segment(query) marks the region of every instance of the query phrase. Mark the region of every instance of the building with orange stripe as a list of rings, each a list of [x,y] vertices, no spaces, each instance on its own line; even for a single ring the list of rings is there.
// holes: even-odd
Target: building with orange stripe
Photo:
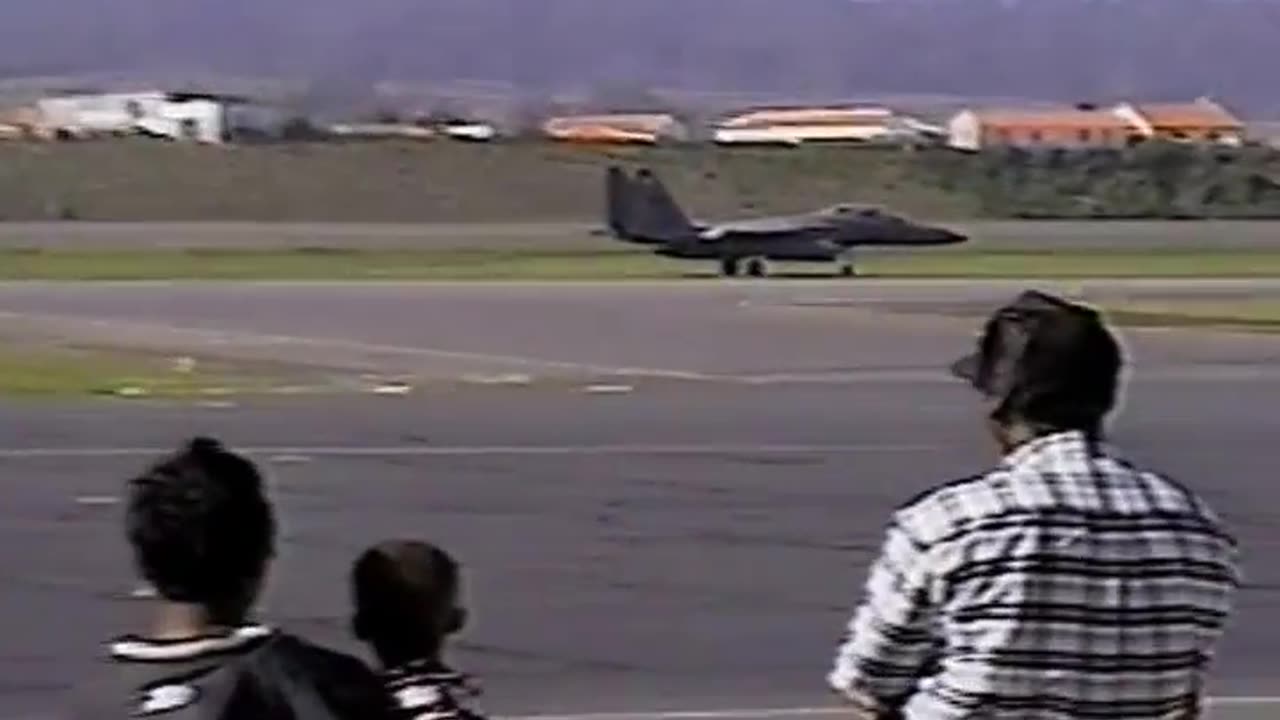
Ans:
[[[818,107],[766,108],[748,111],[728,117],[715,125],[713,135],[714,141],[724,144],[749,143],[795,145],[810,142],[872,142],[918,135],[927,132],[927,127],[911,118],[904,117],[885,107],[867,106],[863,107]]]
[[[1109,109],[1069,108],[963,110],[948,122],[948,144],[954,148],[974,151],[990,147],[1055,147],[1059,148],[1122,147],[1141,135],[1135,126]]]
[[[1211,143],[1238,146],[1245,141],[1246,125],[1220,104],[1208,98],[1200,98],[1191,103],[1154,103],[1122,104],[1115,108],[1116,114],[1130,122],[1144,137],[1179,142]]]
[[[974,151],[989,147],[1118,148],[1144,139],[1235,145],[1242,144],[1245,133],[1245,125],[1219,104],[1207,99],[1201,99],[1191,103],[1127,103],[1105,108],[1085,106],[1030,109],[967,109],[955,115],[948,124],[948,144],[954,148]]]
[[[637,113],[633,114],[607,114],[558,117],[547,120],[542,127],[544,133],[549,139],[565,142],[616,144],[655,144],[663,140],[672,139],[680,140],[688,138],[687,128],[673,115],[660,113]]]

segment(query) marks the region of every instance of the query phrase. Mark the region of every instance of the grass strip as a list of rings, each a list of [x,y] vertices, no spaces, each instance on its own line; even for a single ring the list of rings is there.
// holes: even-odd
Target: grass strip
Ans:
[[[1122,325],[1145,327],[1175,327],[1225,329],[1267,333],[1280,332],[1280,300],[1176,300],[1172,301],[1140,301],[1110,304],[1104,303],[1100,304],[1112,321]]]
[[[298,249],[82,250],[0,249],[0,280],[110,281],[115,280],[341,280],[364,281],[453,280],[632,280],[714,276],[717,269],[713,262],[682,261],[658,257],[642,251],[450,250],[417,250],[302,248]],[[858,262],[863,276],[909,278],[1180,278],[1189,277],[1234,278],[1280,277],[1280,248],[1203,249],[1180,248],[1163,250],[956,250],[936,252],[868,253]],[[772,270],[776,274],[826,275],[833,269],[826,264],[779,265]]]
[[[68,397],[107,396],[170,399],[210,399],[239,394],[265,392],[275,385],[269,377],[252,373],[241,373],[207,364],[155,356],[133,356],[125,353],[44,346],[21,346],[0,344],[0,395],[12,397]]]

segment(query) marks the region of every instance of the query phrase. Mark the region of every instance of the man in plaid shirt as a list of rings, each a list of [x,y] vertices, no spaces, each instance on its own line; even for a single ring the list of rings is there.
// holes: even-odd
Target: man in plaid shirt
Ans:
[[[1101,440],[1102,426],[1116,399],[1121,356],[1118,343],[1093,311],[1046,294],[1029,291],[991,316],[976,353],[953,364],[952,373],[970,382],[989,401],[990,427],[1003,455],[997,466],[984,474],[943,485],[902,506],[893,515],[881,553],[870,571],[864,601],[852,619],[827,681],[865,717],[916,720],[1065,720],[1069,719],[1168,720],[1198,717],[1203,676],[1228,617],[1239,578],[1236,543],[1204,501],[1168,478],[1125,461]]]

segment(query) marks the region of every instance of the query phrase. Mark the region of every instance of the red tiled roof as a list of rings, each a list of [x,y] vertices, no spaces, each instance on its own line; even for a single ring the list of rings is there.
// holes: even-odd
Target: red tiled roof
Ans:
[[[1069,109],[979,110],[974,113],[984,126],[1011,129],[1088,129],[1126,131],[1134,129],[1130,123],[1110,111],[1096,110]]]
[[[1167,103],[1135,104],[1134,108],[1148,123],[1157,128],[1184,129],[1243,129],[1243,123],[1224,108],[1216,103],[1202,100],[1189,103]]]
[[[551,134],[574,131],[581,128],[610,128],[625,132],[657,133],[679,122],[670,114],[601,114],[558,117],[550,119],[544,124],[544,130]]]

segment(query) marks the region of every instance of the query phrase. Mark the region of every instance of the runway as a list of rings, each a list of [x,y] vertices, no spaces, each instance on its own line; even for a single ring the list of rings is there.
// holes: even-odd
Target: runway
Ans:
[[[52,333],[86,342],[174,352],[299,363],[342,371],[370,371],[445,381],[517,373],[532,379],[643,379],[772,383],[945,379],[938,369],[971,344],[983,314],[1029,285],[1014,282],[962,283],[893,282],[729,283],[695,281],[687,283],[584,284],[134,283],[100,284],[18,283],[0,285],[0,330]],[[1280,348],[1272,337],[1135,332],[1128,335],[1130,350],[1154,378],[1221,377],[1242,372],[1273,373]],[[1038,283],[1034,286],[1094,297],[1276,293],[1277,282],[1175,282]]]
[[[0,317],[135,343],[279,356],[354,372],[414,373],[424,382],[406,397],[298,397],[215,408],[132,401],[0,406],[7,437],[0,448],[8,501],[0,520],[0,561],[13,611],[0,615],[0,718],[43,714],[92,662],[96,642],[126,627],[139,607],[119,526],[121,481],[150,458],[196,432],[219,435],[264,463],[284,522],[280,556],[263,611],[274,622],[349,650],[345,571],[360,548],[385,536],[412,535],[443,542],[465,562],[474,620],[454,659],[485,682],[484,707],[501,716],[574,716],[573,720],[652,720],[810,717],[830,713],[822,678],[890,509],[922,489],[992,462],[975,397],[940,369],[971,345],[978,311],[1016,292],[1012,285],[701,284],[640,286],[232,285],[1,286]],[[1227,518],[1244,543],[1249,583],[1214,675],[1215,719],[1274,717],[1269,698],[1280,697],[1280,613],[1276,613],[1280,570],[1267,562],[1277,519],[1271,448],[1280,426],[1277,345],[1269,338],[1197,333],[1125,334],[1138,366],[1115,437],[1135,459],[1165,468],[1204,494]],[[532,376],[528,385],[490,387],[428,381],[517,368]],[[905,302],[976,304],[962,314],[880,312],[878,306]],[[603,380],[630,385],[625,392],[592,395],[586,385]]]

